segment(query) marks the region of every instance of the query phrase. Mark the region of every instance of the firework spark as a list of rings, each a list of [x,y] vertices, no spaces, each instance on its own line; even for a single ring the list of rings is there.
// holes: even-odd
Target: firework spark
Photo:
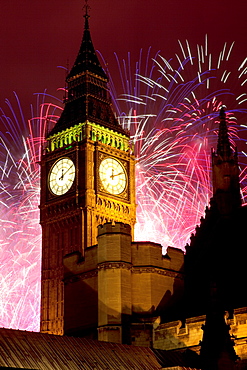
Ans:
[[[242,137],[245,127],[236,125],[237,115],[239,123],[246,112],[246,92],[245,88],[247,68],[246,59],[233,72],[229,70],[234,43],[229,45],[225,43],[215,58],[210,52],[206,36],[204,45],[197,45],[194,52],[187,41],[183,44],[179,41],[180,51],[171,61],[166,59],[158,53],[151,58],[149,49],[146,60],[140,52],[139,62],[135,64],[135,79],[130,69],[131,61],[121,63],[117,60],[119,65],[120,77],[125,94],[118,99],[119,105],[116,110],[124,127],[130,130],[132,139],[135,145],[135,152],[137,160],[137,222],[135,230],[135,238],[139,240],[145,239],[161,243],[165,248],[169,245],[183,249],[203,214],[211,196],[210,152],[212,147],[216,147],[217,137],[217,120],[220,107],[223,103],[229,107],[227,115],[229,125],[230,139],[234,147],[236,142],[242,148]],[[240,157],[243,202],[246,202],[246,160],[241,152]]]
[[[211,195],[210,166],[210,148],[216,146],[217,136],[217,127],[215,123],[220,105],[224,103],[229,107],[228,116],[231,141],[242,145],[241,138],[246,130],[246,125],[239,126],[235,124],[237,118],[241,123],[241,113],[246,112],[245,108],[247,96],[245,91],[247,67],[245,61],[233,71],[229,70],[228,65],[233,49],[233,44],[229,45],[225,44],[215,59],[210,53],[206,38],[204,46],[197,46],[193,52],[188,42],[180,43],[180,51],[173,59],[167,60],[158,53],[152,57],[150,49],[146,57],[141,54],[132,74],[130,60],[119,67],[123,93],[117,101],[112,84],[113,98],[118,116],[123,126],[131,131],[131,139],[135,145],[137,194],[137,223],[135,233],[137,240],[149,240],[180,248],[184,247],[205,209]],[[4,128],[0,140],[0,241],[1,245],[0,288],[0,326],[39,331],[41,233],[39,225],[39,166],[40,152],[46,131],[60,116],[62,103],[45,94],[37,95],[36,108],[32,107],[31,118],[28,122],[23,116],[18,98],[16,97],[17,110],[7,101],[8,114],[1,110],[1,124]],[[243,199],[246,197],[246,157],[243,151],[241,158],[241,175]],[[45,103],[50,100],[55,103]]]
[[[0,254],[1,265],[0,270],[0,326],[37,331],[39,327],[40,283],[41,243],[41,230],[39,224],[40,169],[39,165],[41,145],[44,141],[45,131],[47,127],[55,117],[58,107],[50,103],[46,104],[44,100],[45,94],[37,96],[36,104],[38,112],[36,117],[32,106],[32,118],[26,121],[23,115],[18,97],[15,93],[16,110],[7,99],[8,114],[1,109],[1,124],[5,131],[0,137],[0,243],[1,247]]]

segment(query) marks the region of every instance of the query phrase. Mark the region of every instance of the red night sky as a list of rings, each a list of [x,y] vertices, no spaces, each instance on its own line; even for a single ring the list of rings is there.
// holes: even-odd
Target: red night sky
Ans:
[[[95,48],[101,52],[108,63],[108,67],[116,85],[118,77],[114,53],[115,51],[120,59],[125,58],[130,51],[133,61],[142,47],[145,53],[150,45],[155,52],[161,49],[161,54],[168,59],[178,51],[178,38],[182,41],[188,39],[191,45],[202,44],[207,33],[211,52],[221,49],[226,40],[229,44],[235,40],[234,54],[241,62],[247,54],[247,24],[246,20],[247,4],[245,0],[226,1],[218,0],[199,1],[193,0],[123,0],[108,0],[102,1],[90,0],[90,28]],[[35,99],[32,93],[43,92],[46,88],[50,94],[55,95],[57,87],[64,87],[65,72],[56,66],[66,66],[68,60],[71,68],[79,48],[83,30],[83,13],[82,8],[85,2],[81,0],[23,0],[2,1],[0,17],[1,51],[0,59],[1,63],[0,78],[0,107],[5,108],[4,98],[13,99],[13,90],[18,93],[24,112]]]
[[[63,92],[56,90],[65,86],[65,71],[57,66],[72,67],[80,46],[84,24],[83,12],[84,0],[1,0],[0,20],[1,49],[0,58],[0,153],[1,201],[0,234],[1,298],[3,302],[0,326],[39,331],[40,284],[40,231],[38,227],[39,179],[39,167],[36,160],[40,141],[31,141],[31,150],[26,150],[20,133],[31,117],[30,105],[36,105],[37,97],[33,94],[42,93],[47,89],[47,93],[62,99]],[[186,38],[192,49],[192,56],[197,56],[197,44],[203,45],[206,33],[208,37],[208,60],[211,53],[216,61],[226,41],[228,50],[235,40],[235,44],[227,67],[232,73],[228,81],[229,105],[234,104],[242,109],[240,119],[246,121],[245,111],[247,103],[247,73],[244,68],[238,73],[238,68],[247,55],[247,0],[151,0],[87,0],[90,7],[90,29],[95,49],[99,50],[108,64],[108,68],[119,94],[126,92],[121,90],[119,71],[114,54],[121,60],[126,59],[130,51],[132,61],[137,61],[141,48],[145,56],[151,46],[153,56],[158,52],[168,60],[176,58],[175,53],[181,54],[178,39],[185,45]],[[137,179],[137,194],[140,218],[138,240],[148,240],[183,248],[186,242],[205,209],[210,191],[209,165],[207,149],[210,153],[211,143],[216,138],[214,121],[208,120],[208,112],[201,114],[207,122],[196,117],[198,128],[203,128],[202,135],[196,134],[197,126],[192,125],[195,108],[182,111],[181,115],[184,129],[169,131],[170,125],[165,126],[159,116],[162,99],[158,98],[155,111],[146,112],[157,114],[157,125],[153,127],[153,120],[148,120],[147,126],[141,124],[137,133],[140,144],[136,145],[139,156]],[[182,70],[187,76],[179,81],[178,102],[182,101],[184,81],[190,83],[190,70],[199,82],[197,67],[190,61],[189,68]],[[172,92],[168,107],[176,104],[176,79],[173,79]],[[24,125],[13,92],[17,93],[25,116]],[[180,122],[180,115],[174,112],[174,123]],[[240,105],[236,98],[241,94],[244,104]],[[40,128],[34,118],[31,128]],[[222,77],[226,71],[221,69],[216,72]],[[13,112],[6,103],[7,98],[13,107]],[[246,127],[241,130],[241,135],[247,135]],[[35,106],[33,110],[37,115],[40,108]],[[1,140],[2,134],[4,141],[6,135],[6,148]],[[246,151],[245,139],[240,142]],[[187,97],[192,92],[189,84]],[[52,102],[53,98],[47,97],[46,102]],[[220,82],[219,89],[226,89]],[[145,146],[144,155],[139,151]],[[244,196],[247,203],[246,186]],[[148,104],[152,99],[147,95]],[[242,80],[237,78],[240,72]]]

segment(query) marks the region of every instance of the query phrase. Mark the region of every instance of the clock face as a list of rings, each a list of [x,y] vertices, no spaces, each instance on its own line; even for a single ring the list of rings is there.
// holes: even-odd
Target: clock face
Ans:
[[[127,177],[126,172],[122,164],[117,160],[109,157],[110,158],[104,158],[101,162],[99,168],[99,176],[104,189],[111,194],[119,195],[120,194],[125,190],[127,182]]]
[[[49,188],[52,193],[56,195],[62,195],[66,193],[71,187],[74,181],[75,177],[75,166],[73,162],[70,158],[63,158],[55,162],[50,171],[48,177]]]

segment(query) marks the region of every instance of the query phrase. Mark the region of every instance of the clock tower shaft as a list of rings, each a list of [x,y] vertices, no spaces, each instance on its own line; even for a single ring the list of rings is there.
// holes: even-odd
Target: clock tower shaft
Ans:
[[[41,187],[40,220],[42,228],[42,282],[41,305],[41,331],[60,335],[64,334],[64,310],[63,259],[65,255],[78,251],[84,259],[86,249],[97,244],[97,225],[109,222],[122,222],[131,226],[132,233],[136,218],[135,183],[135,159],[129,143],[130,138],[128,133],[119,124],[113,112],[111,100],[108,88],[108,79],[100,64],[94,49],[90,35],[87,10],[86,8],[84,32],[80,49],[75,62],[67,77],[68,94],[63,113],[53,128],[48,134],[46,140],[46,145],[41,161]],[[100,168],[106,168],[105,174],[100,173]],[[102,163],[111,166],[116,166],[111,168],[104,167]],[[107,183],[111,184],[110,188]]]

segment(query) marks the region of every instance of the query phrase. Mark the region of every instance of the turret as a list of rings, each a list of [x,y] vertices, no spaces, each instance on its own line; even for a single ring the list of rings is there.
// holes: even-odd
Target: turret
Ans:
[[[239,178],[238,156],[236,148],[232,150],[228,132],[225,110],[223,106],[220,111],[219,119],[220,119],[217,148],[217,152],[212,151],[212,164],[213,186],[213,198],[220,214],[226,215],[230,213],[241,206],[241,200]]]

